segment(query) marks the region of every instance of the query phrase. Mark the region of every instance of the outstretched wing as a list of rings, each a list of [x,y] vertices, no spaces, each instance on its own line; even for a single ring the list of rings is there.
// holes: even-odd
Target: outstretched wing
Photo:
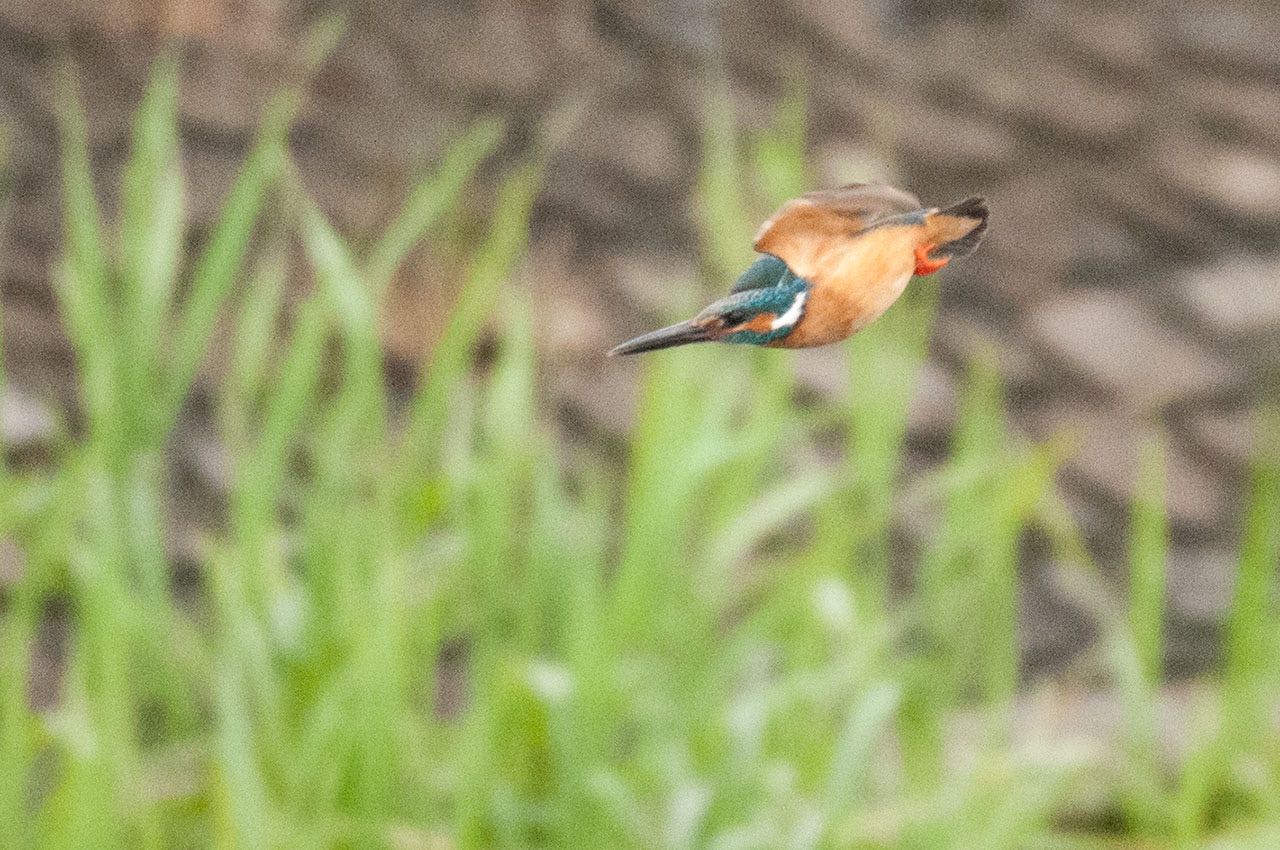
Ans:
[[[788,202],[763,224],[754,241],[754,250],[781,258],[796,274],[802,274],[810,259],[853,239],[878,222],[888,218],[922,209],[919,200],[908,192],[888,186],[876,184],[851,184],[839,188],[808,193]]]

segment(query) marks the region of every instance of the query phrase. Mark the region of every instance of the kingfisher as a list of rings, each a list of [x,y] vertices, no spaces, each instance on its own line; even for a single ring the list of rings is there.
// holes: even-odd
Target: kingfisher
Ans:
[[[634,354],[698,342],[725,342],[777,348],[818,347],[848,338],[881,316],[900,296],[913,276],[933,275],[952,260],[975,251],[987,230],[988,209],[983,198],[972,197],[950,206],[925,208],[911,192],[879,184],[850,184],[837,188],[810,192],[787,202],[761,226],[752,246],[761,256],[738,278],[729,295],[709,305],[692,319],[638,336],[611,349],[609,356]]]

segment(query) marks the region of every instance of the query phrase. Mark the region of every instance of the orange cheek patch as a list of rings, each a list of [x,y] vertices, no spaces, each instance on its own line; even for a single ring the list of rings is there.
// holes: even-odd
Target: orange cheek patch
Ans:
[[[776,319],[776,315],[772,313],[763,313],[754,317],[748,322],[738,327],[736,330],[745,330],[762,333],[766,333],[772,330],[772,322]]]
[[[916,263],[914,274],[918,276],[924,276],[932,274],[944,267],[949,261],[951,257],[945,257],[939,260],[930,259],[927,253],[937,246],[931,244],[917,247],[914,253]]]

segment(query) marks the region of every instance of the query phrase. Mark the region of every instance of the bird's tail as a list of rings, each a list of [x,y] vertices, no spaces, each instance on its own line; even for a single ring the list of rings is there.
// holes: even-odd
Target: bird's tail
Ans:
[[[689,320],[641,335],[619,345],[609,351],[608,356],[626,355],[662,349],[698,342],[710,341],[714,336],[714,329],[706,324],[698,324],[693,320]]]
[[[984,199],[980,197],[972,197],[953,205],[927,213],[925,220],[926,244],[933,246],[929,251],[929,258],[933,260],[948,260],[964,256],[974,251],[978,246],[986,232],[989,212]]]

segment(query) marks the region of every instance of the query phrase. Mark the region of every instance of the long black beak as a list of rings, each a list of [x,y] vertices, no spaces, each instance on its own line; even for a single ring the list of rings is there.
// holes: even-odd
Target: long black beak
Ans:
[[[707,341],[711,339],[710,330],[705,326],[696,324],[690,320],[644,334],[619,345],[609,351],[607,356],[627,355],[679,346],[691,343]]]

